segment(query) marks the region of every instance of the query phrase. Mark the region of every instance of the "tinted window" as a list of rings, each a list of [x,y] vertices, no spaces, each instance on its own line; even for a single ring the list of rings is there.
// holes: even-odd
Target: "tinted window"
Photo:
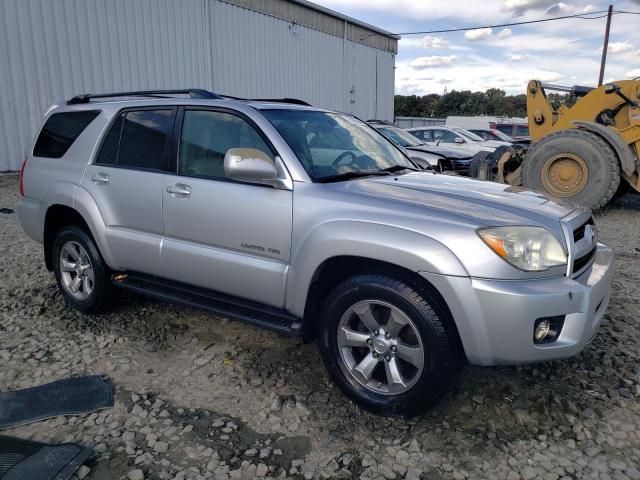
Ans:
[[[125,114],[122,130],[117,161],[118,166],[132,167],[159,170],[166,170],[168,166],[167,159],[168,139],[173,120],[173,110],[144,110],[140,111],[130,111]]]
[[[89,111],[79,111],[60,113],[55,113],[48,118],[43,128],[38,137],[34,148],[33,155],[40,157],[59,158],[64,155],[78,137],[85,129],[99,114],[100,110],[93,110]]]
[[[429,142],[427,141],[432,141],[432,132],[428,130],[418,130],[409,132],[410,133],[416,137],[424,141]]]
[[[95,162],[95,163],[109,165],[115,165],[117,161],[118,150],[124,117],[124,113],[118,117],[112,126],[104,140],[99,154]]]
[[[519,136],[530,136],[530,134],[528,126],[519,125],[518,127],[517,125],[516,135]]]
[[[260,150],[273,159],[272,152],[262,138],[252,126],[240,117],[228,113],[198,110],[191,111],[187,110],[184,115],[179,151],[179,173],[183,175],[196,176],[211,178],[225,178],[224,165],[224,158],[228,150],[232,148],[252,148]]]
[[[497,124],[496,129],[508,135],[511,135],[512,133],[512,125],[498,125]]]

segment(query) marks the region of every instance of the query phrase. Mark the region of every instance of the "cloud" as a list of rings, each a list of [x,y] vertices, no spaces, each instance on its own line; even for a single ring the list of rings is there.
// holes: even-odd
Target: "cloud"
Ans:
[[[409,65],[413,68],[419,70],[429,68],[439,67],[451,65],[456,59],[456,56],[450,55],[452,56],[425,56],[419,57],[410,62]]]
[[[445,40],[443,37],[435,36],[431,36],[429,35],[421,38],[408,40],[409,41],[405,42],[421,48],[428,49],[445,49],[450,48],[451,45],[449,41]]]
[[[640,68],[636,68],[627,72],[625,76],[628,78],[633,78],[640,77]],[[639,0],[639,4],[640,2],[640,0]]]
[[[594,4],[589,4],[583,7],[578,7],[554,0],[506,0],[503,5],[502,10],[512,14],[514,16],[521,16],[530,11],[544,11],[545,15],[555,16],[578,13],[588,13],[595,10]]]
[[[472,30],[465,32],[464,36],[466,40],[471,41],[476,41],[485,40],[492,36],[492,28],[482,28],[480,29]]]
[[[514,54],[509,57],[509,61],[512,62],[518,62],[526,60],[528,58],[526,55],[520,54]]]
[[[630,42],[625,40],[621,42],[613,42],[609,43],[608,48],[608,53],[615,54],[619,54],[629,52],[634,50],[634,46]]]
[[[523,15],[530,10],[546,10],[557,5],[556,0],[506,0],[503,5],[503,10],[515,16],[519,16]]]
[[[498,35],[499,40],[500,39],[504,39],[510,37],[512,34],[512,30],[509,28],[504,28],[503,31],[502,29]]]

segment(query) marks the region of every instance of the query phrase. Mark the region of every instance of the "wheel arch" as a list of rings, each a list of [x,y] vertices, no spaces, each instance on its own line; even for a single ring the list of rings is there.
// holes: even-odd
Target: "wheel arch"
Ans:
[[[625,143],[620,135],[614,130],[606,126],[594,122],[580,121],[574,121],[573,124],[577,128],[589,131],[599,136],[611,146],[615,151],[622,170],[626,175],[631,176],[636,172],[636,161],[635,156],[629,145]]]
[[[457,354],[464,355],[464,350],[459,332],[454,318],[445,298],[435,286],[418,273],[393,263],[361,256],[347,255],[340,255],[326,259],[316,270],[311,281],[305,304],[305,312],[303,318],[303,338],[305,342],[316,340],[319,324],[316,320],[323,302],[334,287],[346,279],[357,275],[370,274],[384,275],[404,282],[413,288],[422,291],[427,291],[430,296],[431,301],[435,302],[446,318],[445,322],[448,334],[453,341]]]
[[[80,213],[71,207],[63,204],[52,204],[47,208],[44,219],[43,244],[45,263],[46,267],[49,271],[53,271],[53,266],[52,249],[56,234],[63,227],[74,225],[78,226],[93,238],[91,231],[87,223]]]
[[[336,220],[323,223],[314,228],[298,243],[294,243],[287,279],[286,309],[299,317],[304,316],[308,296],[314,277],[324,263],[335,257],[357,257],[388,263],[415,273],[424,271],[447,275],[468,276],[467,272],[457,257],[442,243],[426,235],[400,227],[363,221]]]
[[[95,243],[100,254],[108,266],[112,268],[117,268],[107,244],[105,233],[105,225],[99,213],[97,206],[90,195],[82,189],[78,188],[75,192],[73,203],[62,201],[49,203],[44,214],[43,245],[46,266],[48,270],[52,270],[52,247],[56,232],[62,227],[72,225],[79,225],[91,238]],[[81,197],[80,201],[75,197],[80,191]]]

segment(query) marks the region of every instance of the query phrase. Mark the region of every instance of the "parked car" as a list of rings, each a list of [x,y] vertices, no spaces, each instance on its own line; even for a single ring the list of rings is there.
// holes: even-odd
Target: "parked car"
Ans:
[[[530,145],[530,140],[517,140],[498,130],[494,129],[470,129],[469,131],[480,137],[485,140],[495,140],[507,142],[513,145]]]
[[[417,138],[408,132],[396,126],[375,122],[368,122],[388,139],[406,151],[408,155],[415,163],[424,168],[428,166],[438,171],[452,171],[461,175],[468,175],[469,167],[472,156],[465,153],[438,146],[428,145]]]
[[[408,132],[427,144],[432,145],[441,146],[472,156],[481,151],[493,151],[499,146],[510,145],[506,142],[490,140],[484,140],[476,135],[464,129],[456,127],[434,126],[429,127],[419,127],[407,129]]]
[[[491,129],[497,130],[507,135],[513,139],[517,141],[530,141],[531,139],[528,125],[525,123],[494,123],[490,123]]]
[[[403,152],[367,124],[351,116],[294,103],[232,99],[201,90],[78,96],[47,111],[42,128],[21,169],[18,214],[25,232],[43,245],[44,261],[67,304],[88,315],[112,306],[116,288],[198,308],[309,341],[316,339],[329,374],[346,395],[365,408],[381,414],[417,415],[432,406],[455,378],[462,359],[476,365],[519,364],[563,358],[578,353],[596,333],[609,301],[614,262],[612,250],[598,241],[590,210],[556,202],[540,194],[493,183],[420,171]]]

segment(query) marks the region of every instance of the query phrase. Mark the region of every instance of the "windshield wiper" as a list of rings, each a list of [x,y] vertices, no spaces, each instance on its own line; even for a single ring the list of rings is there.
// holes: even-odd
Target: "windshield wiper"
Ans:
[[[353,171],[347,172],[340,174],[332,175],[323,177],[316,180],[319,183],[328,183],[365,177],[370,176],[386,176],[390,175],[390,172],[383,170],[377,171]]]
[[[418,171],[418,170],[412,167],[405,166],[399,165],[393,165],[395,166],[387,167],[381,171],[391,173],[403,170]]]

